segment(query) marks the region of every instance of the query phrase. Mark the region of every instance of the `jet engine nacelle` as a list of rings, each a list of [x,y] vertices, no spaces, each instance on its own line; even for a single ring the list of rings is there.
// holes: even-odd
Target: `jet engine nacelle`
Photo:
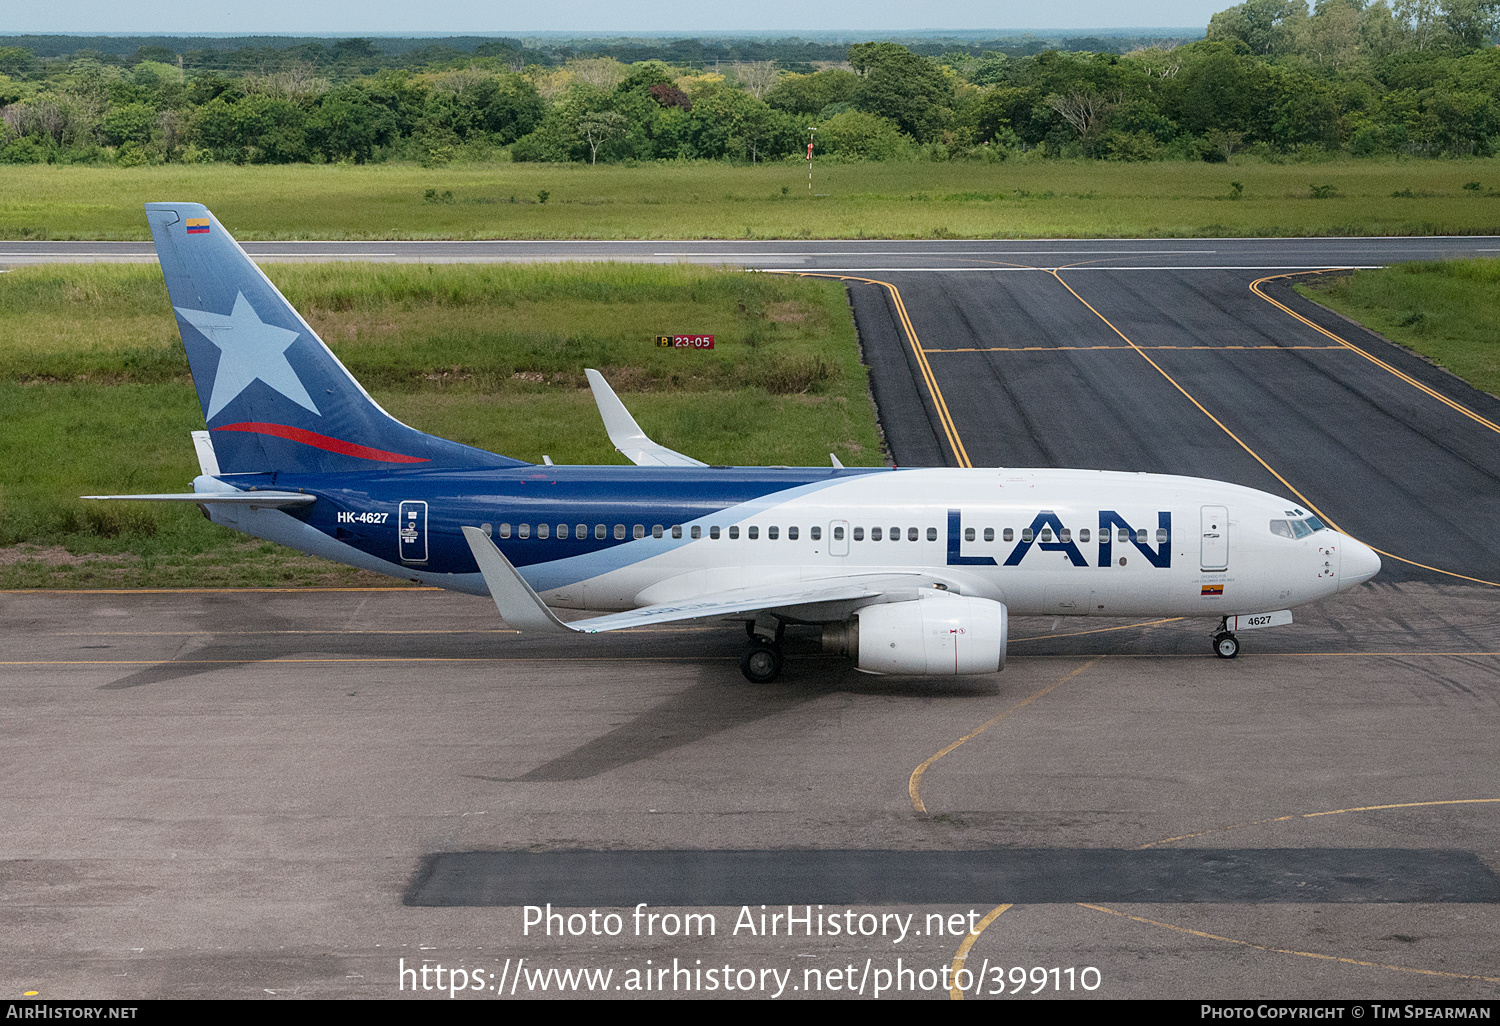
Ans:
[[[994,673],[1004,668],[1008,633],[1008,612],[1004,603],[935,591],[916,600],[866,606],[856,611],[853,621],[824,630],[825,647],[847,654],[860,670],[877,674],[936,676]]]

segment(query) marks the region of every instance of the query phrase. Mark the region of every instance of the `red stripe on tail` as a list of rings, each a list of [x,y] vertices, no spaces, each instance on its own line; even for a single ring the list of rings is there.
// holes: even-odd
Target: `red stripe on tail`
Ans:
[[[429,462],[429,459],[381,450],[286,425],[258,422],[242,422],[213,428],[214,431],[235,431],[264,434],[289,440],[334,453],[380,462],[411,463]]]

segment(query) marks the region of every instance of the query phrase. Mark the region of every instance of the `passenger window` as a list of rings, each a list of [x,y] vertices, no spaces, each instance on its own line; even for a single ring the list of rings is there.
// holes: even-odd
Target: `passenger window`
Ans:
[[[908,540],[914,542],[919,540],[919,529],[915,527],[910,527],[908,530]]]
[[[558,524],[556,530],[556,537],[560,539],[567,539],[569,536],[569,526],[565,524]]]
[[[652,526],[652,537],[655,539],[659,539],[663,538],[664,532],[663,525],[658,524]]]
[[[1059,538],[1062,543],[1071,543],[1071,533],[1070,529],[1064,528],[1059,531]]]
[[[607,527],[603,524],[597,524],[595,527],[595,538],[599,540],[605,539],[607,535]]]
[[[862,541],[865,537],[865,529],[862,527],[856,527],[852,529],[852,537],[854,541]]]
[[[482,523],[480,526],[480,530],[487,536],[492,536],[492,525],[488,523]]]
[[[690,534],[691,538],[696,540],[701,538],[702,534],[701,526],[695,525],[690,528]]]
[[[728,537],[732,540],[738,539],[740,535],[740,528],[737,526],[730,526],[728,529]]]
[[[1291,528],[1288,522],[1284,520],[1270,520],[1270,530],[1273,535],[1291,539],[1293,536]]]
[[[1079,535],[1079,539],[1081,543],[1089,543],[1091,535],[1090,529],[1085,528],[1080,530]]]
[[[1040,540],[1043,542],[1052,542],[1052,532],[1050,527],[1044,527],[1041,532]]]
[[[626,535],[626,527],[622,524],[615,524],[613,533],[616,540],[623,540]]]
[[[901,529],[898,527],[891,527],[889,534],[890,540],[894,542],[901,540]]]
[[[1168,530],[1159,528],[1156,532],[1156,541],[1158,545],[1165,544],[1168,540]]]
[[[843,540],[845,535],[845,529],[841,526],[836,526],[833,530],[833,536],[834,540]]]
[[[503,523],[499,525],[498,535],[502,539],[507,539],[511,537],[511,525],[507,523]]]
[[[976,540],[976,532],[974,528],[970,527],[965,529],[964,535],[965,541],[972,542]]]
[[[543,523],[537,525],[537,535],[538,539],[545,539],[549,537],[550,531],[550,525]]]
[[[767,540],[777,540],[779,535],[779,528],[776,526],[769,526],[767,530]]]
[[[579,524],[575,526],[575,537],[581,540],[587,539],[588,535],[588,528],[586,524]]]
[[[1146,529],[1143,528],[1136,531],[1136,542],[1143,545],[1147,543],[1148,539],[1148,534]]]
[[[928,541],[937,541],[937,529],[934,527],[930,527],[926,529],[926,537]]]
[[[522,539],[527,539],[530,535],[530,525],[524,523],[519,525],[518,526],[518,537]]]
[[[995,538],[995,532],[993,528],[984,528],[983,540],[986,542],[993,542]]]
[[[747,538],[750,540],[757,540],[759,535],[759,526],[751,526],[747,528]]]
[[[674,539],[682,539],[682,525],[673,525],[671,529],[671,537]]]
[[[635,539],[641,539],[645,537],[646,531],[644,525],[638,524],[633,526],[632,531],[632,537]]]
[[[1005,542],[1010,542],[1014,540],[1014,531],[1010,528],[1005,528],[1003,531],[1002,540]]]
[[[870,531],[870,539],[873,541],[881,541],[883,537],[882,528],[878,527],[873,527]]]
[[[716,525],[710,527],[709,534],[710,539],[714,540],[718,540],[721,535],[720,527]]]
[[[1120,528],[1117,533],[1117,541],[1121,543],[1128,543],[1130,540],[1130,533],[1128,529]]]
[[[797,540],[799,536],[799,528],[796,526],[788,526],[787,536],[788,540],[793,541]]]
[[[1029,543],[1033,541],[1034,535],[1032,529],[1028,527],[1021,531],[1021,541],[1025,543]]]
[[[820,526],[814,526],[810,528],[810,536],[811,540],[816,541],[821,540],[822,531]]]

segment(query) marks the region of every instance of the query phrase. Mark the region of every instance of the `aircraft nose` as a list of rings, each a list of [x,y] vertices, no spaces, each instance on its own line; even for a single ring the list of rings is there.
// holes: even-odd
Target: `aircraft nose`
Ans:
[[[1342,547],[1340,570],[1339,590],[1343,591],[1369,580],[1378,573],[1382,565],[1378,554],[1368,546],[1352,538],[1345,536]]]

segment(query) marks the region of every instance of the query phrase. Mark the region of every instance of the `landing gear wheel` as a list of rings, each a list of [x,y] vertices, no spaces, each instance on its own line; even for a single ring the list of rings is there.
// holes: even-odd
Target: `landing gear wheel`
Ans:
[[[1213,649],[1218,658],[1233,659],[1238,655],[1240,645],[1233,632],[1223,631],[1214,635],[1213,644]]]
[[[753,683],[760,684],[769,683],[777,679],[782,669],[783,659],[779,649],[764,645],[754,645],[747,650],[740,661],[740,669],[745,678]]]

